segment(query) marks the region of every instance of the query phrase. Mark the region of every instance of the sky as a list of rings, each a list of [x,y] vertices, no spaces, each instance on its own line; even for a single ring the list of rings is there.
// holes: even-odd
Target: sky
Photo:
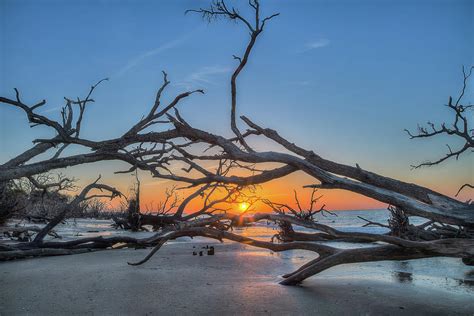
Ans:
[[[459,142],[443,138],[411,141],[404,132],[405,128],[415,130],[418,123],[451,121],[450,112],[444,107],[450,95],[458,96],[462,82],[462,66],[474,65],[474,2],[457,0],[434,1],[348,0],[344,1],[262,0],[263,16],[277,12],[281,15],[270,21],[257,43],[247,66],[238,80],[238,115],[244,114],[263,126],[277,129],[282,136],[329,159],[367,169],[395,178],[424,185],[452,196],[461,184],[474,181],[472,153],[435,167],[412,170],[409,166],[445,154],[447,141],[454,146]],[[230,135],[230,74],[237,64],[231,55],[242,55],[249,34],[242,25],[224,21],[208,23],[195,14],[184,14],[185,10],[207,6],[210,1],[118,1],[0,0],[0,95],[14,97],[13,88],[19,88],[25,101],[33,103],[43,99],[49,101],[41,112],[57,118],[65,97],[85,96],[91,84],[105,77],[111,78],[94,93],[95,103],[88,109],[82,129],[82,137],[96,139],[117,137],[147,112],[162,81],[161,71],[166,70],[172,83],[163,96],[165,102],[184,90],[202,88],[207,94],[189,97],[179,107],[183,116],[194,126],[224,135]],[[43,128],[30,129],[21,110],[1,105],[0,110],[0,162],[4,162],[28,148],[34,138],[51,135]],[[86,184],[102,173],[102,180],[126,190],[133,178],[128,175],[113,175],[125,164],[109,162],[71,168],[65,171]],[[262,194],[280,201],[290,201],[295,188],[303,195],[310,195],[300,186],[315,182],[300,172],[265,185]],[[324,201],[329,209],[363,209],[385,207],[375,201],[342,191],[325,191]],[[144,204],[160,201],[169,183],[142,175]],[[249,13],[245,1],[231,1],[244,15]],[[279,149],[273,144],[256,142],[260,149]],[[472,103],[474,99],[472,84],[465,100]],[[471,195],[467,191],[461,198],[466,199]]]

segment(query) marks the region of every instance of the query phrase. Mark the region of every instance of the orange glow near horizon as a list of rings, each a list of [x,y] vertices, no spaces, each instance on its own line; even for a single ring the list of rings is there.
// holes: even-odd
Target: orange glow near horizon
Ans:
[[[267,199],[273,202],[286,204],[295,208],[297,207],[294,197],[293,189],[297,191],[299,200],[303,208],[308,207],[310,202],[311,189],[303,189],[304,185],[315,183],[315,179],[302,172],[296,172],[285,177],[270,181],[257,187],[254,194],[262,199]],[[325,208],[330,211],[345,210],[355,210],[382,209],[387,207],[386,204],[349,191],[339,190],[318,190],[317,195],[323,195],[316,208],[325,204]],[[161,201],[165,201],[165,191],[174,185],[181,186],[186,186],[183,184],[170,181],[154,179],[147,175],[141,174],[141,210],[144,212],[153,212],[153,205],[157,205]],[[442,193],[453,196],[456,192],[457,188],[455,179],[448,183],[444,182],[442,187],[437,181],[435,177],[424,176],[421,181],[416,181],[415,175],[400,173],[395,177],[405,181],[419,183]],[[128,176],[103,178],[102,182],[112,185],[125,194],[130,190],[128,188],[132,182]],[[190,213],[195,211],[201,209],[204,201],[203,197],[197,197],[188,204],[185,212]],[[232,206],[235,212],[243,213],[247,211],[250,206],[248,202],[243,202]],[[259,201],[251,207],[257,212],[266,212],[270,211],[269,207]],[[196,188],[177,190],[180,202],[195,190]],[[111,209],[119,209],[122,201],[117,199],[108,202]],[[223,209],[228,209],[231,205],[221,204],[217,206]],[[270,168],[275,166],[269,165],[264,166]]]
[[[297,207],[294,197],[293,189],[297,190],[299,200],[303,208],[309,206],[311,191],[310,189],[303,189],[302,186],[311,182],[307,181],[301,176],[289,176],[282,179],[274,180],[257,188],[255,195],[263,199],[267,199],[279,203],[283,203],[295,208]],[[386,208],[385,204],[363,196],[351,192],[340,190],[320,190],[317,195],[324,195],[319,204],[315,207],[325,204],[325,208],[329,210],[346,210],[369,209],[375,209]],[[140,205],[143,212],[149,211],[153,212],[152,206],[157,205],[160,201],[164,201],[166,188],[170,188],[174,183],[170,182],[164,183],[161,186],[159,181],[156,185],[143,185],[148,183],[142,180]],[[187,207],[185,213],[189,213],[201,209],[203,204],[203,197],[197,197],[190,202]],[[241,202],[232,207],[237,212],[242,213],[248,211],[250,204],[247,202]],[[259,201],[252,207],[257,212],[270,212],[269,207]],[[191,189],[179,190],[177,193],[181,201],[194,191],[196,188]],[[109,202],[110,207],[115,209],[119,208],[121,202],[118,198]],[[229,205],[222,204],[217,206],[228,209]],[[118,186],[125,194],[128,189]]]

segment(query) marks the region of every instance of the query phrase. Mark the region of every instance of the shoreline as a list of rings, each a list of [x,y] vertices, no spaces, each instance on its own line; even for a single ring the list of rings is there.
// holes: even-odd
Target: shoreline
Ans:
[[[57,257],[49,257],[0,263],[0,314],[98,314],[102,315],[131,314],[135,315],[208,314],[220,313],[229,314],[322,314],[326,315],[347,314],[391,315],[408,314],[444,315],[448,314],[471,315],[474,308],[474,289],[468,287],[459,291],[437,286],[421,285],[415,282],[395,282],[387,269],[388,277],[367,278],[362,272],[365,264],[345,265],[329,270],[307,280],[300,286],[291,287],[279,285],[279,275],[291,271],[300,264],[297,254],[287,256],[230,242],[176,242],[165,245],[149,262],[137,267],[128,266],[126,261],[138,261],[148,254],[149,249],[138,250],[126,249]],[[215,245],[216,256],[193,256],[191,251],[205,245]],[[390,268],[390,262],[377,262],[382,270]],[[400,276],[409,279],[410,275]]]

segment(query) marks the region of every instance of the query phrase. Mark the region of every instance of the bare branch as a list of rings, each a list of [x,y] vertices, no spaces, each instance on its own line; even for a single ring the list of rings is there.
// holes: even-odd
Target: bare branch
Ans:
[[[443,157],[434,161],[428,161],[411,167],[418,168],[426,166],[431,166],[439,164],[453,157],[457,160],[460,156],[462,154],[473,150],[474,146],[473,130],[469,126],[470,122],[467,120],[471,116],[467,116],[465,112],[473,110],[473,105],[464,105],[460,103],[464,97],[468,82],[474,68],[472,65],[467,72],[463,66],[463,85],[459,96],[454,104],[452,97],[449,97],[449,101],[446,106],[454,112],[454,121],[450,127],[447,123],[441,123],[438,127],[434,124],[430,122],[427,123],[428,127],[418,126],[418,134],[412,134],[409,130],[405,129],[405,132],[409,135],[410,139],[421,138],[428,138],[440,135],[446,135],[454,137],[464,142],[463,146],[456,150],[452,150],[450,146],[446,145],[448,149],[448,153]]]

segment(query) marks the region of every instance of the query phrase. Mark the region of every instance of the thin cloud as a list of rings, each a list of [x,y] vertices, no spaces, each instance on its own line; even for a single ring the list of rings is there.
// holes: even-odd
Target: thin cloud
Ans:
[[[148,51],[132,59],[114,75],[111,77],[115,77],[115,78],[123,76],[127,72],[141,63],[148,58],[180,45],[182,43],[183,43],[188,36],[184,36],[184,37],[170,41],[154,49]]]
[[[62,107],[60,106],[56,106],[56,107],[45,109],[42,111],[39,112],[41,113],[45,113],[43,114],[54,112],[61,110]]]
[[[323,38],[317,40],[311,41],[307,43],[306,43],[305,47],[303,51],[304,52],[316,49],[325,47],[329,45],[330,43],[331,42],[327,39]]]
[[[210,85],[214,85],[218,84],[213,80],[213,77],[220,74],[224,74],[230,72],[231,68],[227,67],[216,65],[211,66],[203,67],[185,77],[182,81],[175,83],[176,86],[182,86],[188,89]]]

